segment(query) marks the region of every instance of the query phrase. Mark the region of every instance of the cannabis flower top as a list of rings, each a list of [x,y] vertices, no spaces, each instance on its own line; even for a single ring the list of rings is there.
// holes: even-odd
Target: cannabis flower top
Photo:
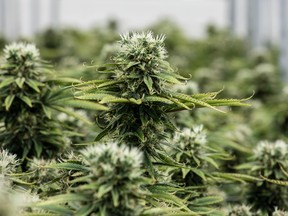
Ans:
[[[275,211],[274,211],[272,216],[288,216],[288,212],[284,211],[282,211],[276,208]]]
[[[233,207],[229,213],[228,216],[252,216],[255,214],[252,214],[251,209],[251,207],[247,206],[243,204],[243,205],[240,206],[240,205],[233,206]]]
[[[122,96],[126,97],[130,97],[132,96],[138,98],[142,97],[144,93],[144,95],[148,94],[152,95],[156,92],[160,92],[163,90],[161,86],[162,85],[163,72],[169,73],[169,63],[165,61],[168,55],[166,50],[164,46],[164,41],[165,37],[162,35],[154,37],[154,35],[150,32],[144,32],[140,33],[125,34],[121,36],[121,40],[117,43],[121,46],[117,53],[113,59],[117,68],[115,71],[116,73],[115,79],[121,80],[125,83],[121,88]]]
[[[4,49],[4,57],[8,63],[17,64],[18,64],[21,62],[28,62],[32,64],[33,62],[38,60],[40,59],[40,55],[39,51],[34,44],[22,43],[14,43],[7,45]]]
[[[5,72],[4,75],[21,77],[29,78],[33,78],[33,79],[37,77],[37,81],[38,80],[40,79],[39,74],[40,71],[43,72],[44,65],[42,60],[41,60],[39,51],[34,44],[25,43],[19,42],[21,43],[17,43],[13,43],[5,46],[4,50],[4,65],[2,65],[2,70],[3,68]]]
[[[81,179],[85,181],[84,185],[72,189],[75,193],[79,193],[80,197],[84,194],[93,207],[90,211],[96,213],[95,215],[100,215],[100,211],[104,215],[108,215],[123,216],[121,215],[134,216],[138,215],[142,210],[141,198],[144,194],[141,187],[144,183],[143,177],[141,175],[143,171],[141,170],[140,166],[142,162],[142,154],[137,149],[133,148],[130,149],[126,146],[120,146],[116,143],[99,144],[88,147],[81,151],[83,158],[83,162],[86,164],[89,171],[89,175]],[[80,204],[86,209],[86,205]]]
[[[0,149],[0,174],[10,174],[16,171],[16,166],[19,165],[19,161],[16,159],[16,155],[15,154],[11,154],[6,150],[2,149],[1,151]]]
[[[288,160],[288,146],[285,142],[281,140],[277,140],[277,141],[273,143],[274,142],[263,141],[258,144],[254,150],[255,158],[260,161],[261,161],[266,164],[271,164],[272,166],[278,161]]]
[[[134,178],[132,177],[137,177],[141,175],[140,168],[142,161],[142,153],[135,148],[130,149],[125,145],[120,146],[116,143],[108,143],[106,144],[101,144],[93,146],[88,147],[81,151],[84,157],[84,161],[87,165],[91,165],[92,170],[94,174],[98,174],[101,176],[104,173],[108,174],[109,173],[113,173],[117,175],[122,173],[124,177],[128,176]],[[102,170],[102,174],[100,174]]]
[[[141,32],[143,33],[138,33],[126,34],[122,35],[121,38],[123,40],[119,41],[119,42],[122,48],[120,51],[119,55],[125,57],[123,56],[128,57],[130,61],[132,61],[150,64],[152,66],[155,60],[157,61],[158,59],[163,60],[167,58],[167,52],[164,46],[164,42],[165,38],[164,35],[162,35],[154,37],[152,33],[153,32]],[[153,65],[156,66],[158,65]]]
[[[197,125],[199,126],[195,126],[192,128],[185,128],[180,132],[176,132],[174,135],[173,139],[173,143],[174,143],[181,146],[182,150],[183,149],[187,148],[195,151],[197,147],[195,146],[202,146],[206,144],[206,134],[204,130],[203,129],[203,125]]]

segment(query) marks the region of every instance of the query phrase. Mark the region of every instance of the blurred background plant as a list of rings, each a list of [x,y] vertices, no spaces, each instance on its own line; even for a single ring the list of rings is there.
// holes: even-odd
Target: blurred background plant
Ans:
[[[274,141],[276,142],[263,141],[259,142],[253,151],[253,155],[250,159],[249,163],[239,165],[237,168],[240,169],[247,169],[253,175],[261,177],[265,179],[284,180],[288,178],[283,172],[283,168],[288,166],[288,144],[281,140]],[[288,193],[288,187],[281,186],[268,181],[259,181],[261,182],[254,183],[248,186],[246,194],[247,198],[247,202],[251,204],[252,208],[255,210],[260,210],[264,213],[267,212],[271,215],[275,208],[283,209],[287,209],[288,205],[287,201]]]
[[[13,43],[5,47],[4,52],[4,61],[0,68],[1,72],[0,79],[0,86],[1,90],[0,97],[1,104],[0,113],[0,118],[2,123],[0,141],[1,139],[1,147],[7,149],[11,152],[16,154],[23,159],[34,156],[38,157],[51,157],[66,148],[69,144],[68,136],[64,136],[62,122],[52,119],[51,109],[54,104],[54,108],[58,108],[57,104],[57,100],[69,97],[64,91],[57,90],[53,92],[53,85],[47,83],[47,79],[48,68],[40,58],[39,50],[32,44],[22,43]]]

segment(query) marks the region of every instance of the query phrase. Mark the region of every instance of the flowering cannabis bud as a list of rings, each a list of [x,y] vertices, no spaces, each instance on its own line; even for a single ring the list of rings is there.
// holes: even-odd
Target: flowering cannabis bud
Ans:
[[[88,147],[81,151],[83,157],[83,161],[88,167],[90,173],[85,181],[86,185],[72,188],[73,193],[85,194],[87,200],[91,200],[91,202],[98,204],[90,211],[95,213],[102,212],[105,208],[106,215],[113,215],[117,216],[124,215],[130,216],[139,214],[142,208],[140,203],[141,197],[143,197],[144,193],[139,187],[145,183],[142,176],[143,171],[140,168],[142,161],[142,154],[139,150],[134,148],[130,149],[126,146],[120,146],[115,143],[108,143],[106,144],[100,144]]]
[[[9,45],[7,45],[4,49],[4,57],[7,63],[14,65],[16,68],[20,65],[22,65],[29,68],[33,68],[36,64],[36,62],[40,60],[40,55],[39,51],[35,46],[34,44],[22,43],[13,43]]]
[[[282,180],[286,178],[282,170],[281,164],[282,165],[288,164],[288,147],[286,143],[282,140],[278,140],[274,142],[263,141],[258,144],[254,150],[254,156],[251,168],[252,172],[256,172],[259,176],[259,173],[264,177],[268,179]],[[288,205],[287,196],[288,192],[288,188],[277,185],[266,181],[255,183],[250,187],[248,193],[248,201],[252,204],[253,208],[257,209],[261,209],[267,211],[271,216],[277,206],[280,209],[287,209]],[[257,199],[254,197],[257,196]],[[265,205],[262,204],[265,203]]]
[[[253,216],[252,212],[250,211],[251,207],[244,205],[240,205],[242,206],[233,206],[233,207],[229,213],[228,216]]]
[[[276,208],[275,211],[274,211],[272,216],[288,216],[288,212],[283,211],[279,210]]]
[[[109,144],[104,144],[92,146],[85,149],[81,151],[84,158],[84,162],[88,165],[90,165],[92,169],[96,171],[101,177],[101,172],[111,175],[111,178],[113,178],[113,172],[115,176],[123,174],[123,176],[130,176],[131,178],[136,177],[141,175],[140,169],[142,161],[142,153],[135,148],[130,149],[126,146],[119,146],[115,143],[107,143]]]
[[[265,165],[269,165],[272,166],[276,164],[278,160],[279,161],[284,160],[288,160],[288,146],[285,142],[281,140],[277,140],[276,142],[272,143],[273,142],[264,141],[260,142],[257,146],[254,151],[255,157],[257,160],[262,161]]]
[[[183,173],[174,172],[172,179],[181,182],[183,178],[187,186],[202,185],[204,179],[205,173],[200,170],[202,168],[208,163],[206,162],[212,161],[215,163],[213,159],[208,156],[205,146],[207,142],[206,139],[206,134],[203,129],[203,125],[199,125],[191,128],[185,128],[180,132],[175,132],[175,133],[171,141],[171,143],[177,148],[173,148],[171,153],[176,159],[178,163],[184,164],[188,167],[192,167],[191,171],[188,168],[187,170],[183,169],[180,171]],[[194,173],[193,168],[197,167],[200,168],[198,172]],[[202,173],[199,175],[199,171]]]
[[[11,154],[6,150],[2,149],[1,151],[0,149],[0,174],[4,174],[3,175],[12,173],[16,171],[16,168],[18,164],[19,166],[19,162],[16,158],[16,156],[15,154]]]
[[[153,32],[141,32],[143,33],[139,33],[125,34],[120,37],[123,39],[119,42],[122,47],[122,48],[119,53],[119,56],[125,56],[129,58],[129,60],[142,63],[146,63],[149,65],[153,66],[157,66],[155,63],[160,60],[163,60],[167,58],[167,52],[164,46],[164,42],[165,38],[164,35],[162,35],[154,37],[152,33]]]
[[[192,127],[192,129],[188,128],[184,128],[181,132],[176,132],[174,135],[173,139],[173,143],[174,143],[181,146],[182,149],[190,149],[193,151],[194,149],[194,151],[199,148],[202,149],[201,145],[202,146],[205,145],[207,141],[206,138],[206,134],[204,130],[203,129],[203,125],[200,125]]]
[[[154,35],[150,32],[143,32],[139,33],[125,34],[121,36],[121,40],[119,42],[120,48],[117,53],[113,59],[117,66],[117,74],[115,74],[117,79],[122,79],[125,83],[121,89],[122,93],[122,96],[129,97],[134,94],[133,98],[134,97],[139,98],[146,94],[151,95],[161,91],[162,89],[161,85],[163,85],[162,80],[163,76],[162,75],[163,71],[169,73],[168,64],[165,60],[168,56],[164,44],[165,37],[162,35],[154,37]]]

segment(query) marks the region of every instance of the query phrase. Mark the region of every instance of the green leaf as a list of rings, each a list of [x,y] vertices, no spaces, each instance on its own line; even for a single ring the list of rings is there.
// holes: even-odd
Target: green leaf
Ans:
[[[104,93],[100,92],[100,93],[95,92],[97,93],[86,93],[82,95],[79,95],[79,93],[76,93],[74,96],[75,98],[83,100],[101,100],[106,97],[110,97],[109,96],[113,97],[115,96]]]
[[[245,163],[235,166],[234,169],[239,170],[247,169],[251,169],[256,166],[257,166],[257,164],[255,161],[254,163],[248,162],[249,163]],[[258,167],[260,167],[259,165]]]
[[[235,99],[214,99],[212,100],[207,100],[204,102],[211,104],[209,105],[218,106],[250,106],[250,104],[243,103],[241,100]]]
[[[153,207],[153,208],[145,210],[141,215],[142,216],[153,216],[162,215],[166,215],[172,212],[180,211],[180,209],[176,208],[178,209],[166,207]],[[189,215],[191,216],[191,214]],[[196,215],[195,213],[194,215]]]
[[[126,70],[134,66],[139,64],[141,62],[136,62],[130,61],[127,65],[124,70]]]
[[[36,207],[45,210],[52,212],[57,213],[57,216],[62,215],[72,215],[73,213],[73,211],[63,206],[53,204],[49,204],[39,203],[41,204],[36,204]],[[48,213],[49,214],[45,213],[41,214],[38,213],[33,216],[36,216],[43,215],[47,216],[52,215]],[[53,215],[55,215],[55,214],[51,214]],[[25,213],[24,215],[26,215]]]
[[[182,175],[183,180],[186,176],[191,170],[188,168],[181,168],[182,174]]]
[[[118,191],[114,189],[113,191],[112,189],[112,195],[113,205],[116,207],[120,206],[119,205],[119,195]]]
[[[158,73],[157,75],[153,75],[153,77],[155,77],[159,79],[163,80],[169,83],[177,84],[181,84],[181,82],[173,76],[168,74],[162,73]]]
[[[145,140],[145,137],[143,131],[139,128],[136,130],[137,136],[141,141],[142,142],[146,141]]]
[[[201,178],[205,181],[206,181],[206,178],[204,173],[200,170],[196,168],[190,168],[190,170]]]
[[[150,192],[157,193],[159,190],[161,192],[165,191],[167,193],[173,193],[186,191],[184,192],[188,191],[192,191],[189,189],[186,188],[188,187],[180,187],[179,185],[175,185],[171,183],[155,183],[155,184],[147,186],[147,188]],[[193,188],[194,191],[197,188]]]
[[[172,104],[174,103],[170,100],[166,98],[158,96],[146,96],[144,99],[145,102],[159,102],[167,104]]]
[[[30,107],[32,107],[32,103],[30,99],[26,96],[22,95],[19,95],[18,98],[20,99]]]
[[[222,173],[214,172],[213,175],[215,175],[219,177],[230,179],[236,181],[244,182],[245,181],[251,181],[253,182],[258,181],[262,181],[262,179],[248,175],[236,173]]]
[[[146,85],[151,96],[153,93],[153,81],[151,77],[149,76],[144,76],[144,82]]]
[[[288,178],[288,173],[284,168],[282,164],[281,163],[280,168],[284,175]]]
[[[200,100],[193,98],[187,95],[180,93],[174,92],[172,93],[171,93],[173,97],[175,97],[182,100],[193,103],[197,105],[201,105],[200,106],[209,108],[220,112],[225,113],[225,112],[212,106],[209,104]]]
[[[170,213],[172,212],[165,214],[165,216],[199,216],[199,213],[193,212],[194,211],[190,211],[188,212],[182,212],[176,213],[178,212],[174,213]]]
[[[91,214],[95,207],[95,205],[93,204],[88,204],[88,205],[81,207],[77,212],[76,211],[74,215],[77,216],[87,216]]]
[[[191,208],[194,212],[198,212],[196,213],[203,215],[209,214],[215,211],[215,209],[214,209],[210,207],[211,208],[204,206],[194,206]]]
[[[109,95],[105,97],[98,103],[102,104],[107,103],[130,103],[130,101],[128,99],[124,98],[120,98],[113,96]]]
[[[17,77],[19,78],[15,79],[15,81],[19,88],[22,89],[23,87],[24,81],[25,83],[25,78],[23,77]]]
[[[113,85],[123,82],[122,80],[115,80],[117,81],[112,80],[114,81],[110,81],[102,83],[96,87],[100,88]]]
[[[10,107],[11,106],[13,101],[15,97],[15,95],[10,95],[6,97],[4,103],[6,111],[8,111]]]
[[[128,98],[129,102],[139,105],[143,102],[142,101],[141,99],[137,99],[137,100],[133,98],[129,98],[129,100]]]
[[[223,202],[223,198],[218,196],[206,196],[208,197],[198,198],[196,199],[191,202],[190,203],[190,204],[198,206],[205,206],[210,205],[217,204],[221,202]]]
[[[100,198],[107,193],[113,189],[113,185],[104,184],[100,186],[98,190],[97,197]]]
[[[102,80],[93,80],[85,82],[78,84],[72,86],[77,87],[79,87],[92,85],[94,88],[95,84],[103,83],[111,81],[111,80],[104,79]]]
[[[219,169],[219,168],[218,164],[214,161],[216,160],[211,159],[213,158],[207,157],[202,157],[203,161],[204,160],[213,166],[217,169]]]
[[[220,93],[224,90],[224,88],[216,92],[212,92],[204,93],[193,94],[192,97],[198,99],[205,100],[209,99],[213,99]]]
[[[61,169],[72,170],[84,171],[83,172],[90,170],[87,167],[78,163],[64,162],[62,163],[53,164],[46,166],[44,167],[46,168]]]
[[[76,194],[68,193],[70,194],[63,194],[50,197],[49,198],[48,200],[40,202],[41,203],[34,204],[38,207],[42,207],[46,206],[48,207],[50,205],[64,203],[72,201],[80,201],[78,202],[85,201],[89,201],[89,197],[88,199],[85,195],[78,194],[74,193]]]
[[[37,92],[40,93],[39,85],[33,80],[29,79],[26,79],[25,82],[27,85]]]
[[[0,89],[4,87],[9,85],[14,82],[14,77],[11,77],[7,78],[0,82]]]
[[[254,91],[253,94],[250,96],[246,98],[242,99],[219,99],[207,100],[206,102],[212,105],[217,106],[250,106],[250,104],[246,104],[242,102],[249,100],[254,96]]]
[[[170,203],[174,205],[179,207],[183,207],[183,209],[185,209],[189,211],[189,209],[187,208],[185,203],[184,200],[170,193],[167,193],[158,191],[157,193],[153,193],[151,196],[154,198],[158,199],[160,201],[167,202],[165,203]]]
[[[149,151],[148,153],[145,149],[144,151],[144,160],[143,160],[148,172],[152,178],[155,178],[155,172],[154,167],[150,158]]]
[[[262,175],[260,175],[261,178],[268,182],[275,184],[284,186],[288,186],[288,181],[279,180],[275,179],[269,179],[265,177]]]
[[[211,213],[207,214],[207,216],[227,216],[226,213],[220,210],[214,209],[215,210]]]
[[[40,158],[42,151],[43,148],[42,147],[41,143],[39,143],[35,140],[33,138],[33,142],[36,154],[37,158]]]
[[[158,159],[159,159],[164,163],[168,165],[179,167],[182,166],[176,161],[172,159],[174,158],[172,158],[168,155],[166,154],[168,153],[157,152],[157,155]]]
[[[51,78],[46,81],[53,81],[57,83],[70,83],[74,84],[77,83],[77,84],[81,83],[81,80],[75,79],[76,78],[66,77],[54,77],[56,78]]]
[[[92,110],[104,110],[104,111],[109,109],[109,108],[105,106],[98,103],[93,102],[89,101],[77,100],[67,100],[65,103],[65,105],[74,107],[87,109]]]
[[[178,100],[178,99],[173,98],[169,98],[169,100],[173,101],[174,103],[180,107],[181,107],[187,110],[191,110],[191,108],[186,105]]]
[[[16,177],[17,178],[11,177],[9,175],[9,180],[11,180],[11,182],[16,183],[17,183],[23,186],[23,185],[27,185],[31,186],[35,185],[35,182],[26,182],[22,180],[21,179]]]
[[[88,175],[80,176],[84,174],[80,172],[81,173],[77,172],[77,174],[76,178],[73,179],[68,181],[70,185],[71,184],[80,184],[77,189],[79,189],[79,187],[83,187],[84,185],[84,187],[91,186],[91,184],[87,184],[87,181],[88,183],[90,178],[91,180],[92,176],[90,174],[90,176]],[[95,185],[93,188],[94,191],[95,187]]]
[[[50,108],[42,104],[42,108],[46,116],[50,119],[51,119],[52,112]]]
[[[99,211],[100,215],[98,216],[108,216],[107,213],[105,204],[103,207],[101,206]]]
[[[111,131],[109,130],[111,129],[107,128],[105,129],[97,135],[97,136],[94,141],[99,141]]]

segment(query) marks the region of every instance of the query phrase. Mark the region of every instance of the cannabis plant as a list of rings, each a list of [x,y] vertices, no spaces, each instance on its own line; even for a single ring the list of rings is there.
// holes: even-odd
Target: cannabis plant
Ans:
[[[284,180],[288,177],[285,176],[284,167],[287,167],[288,163],[288,146],[283,140],[279,140],[274,142],[264,141],[260,142],[254,149],[254,155],[251,162],[247,164],[240,165],[238,168],[242,168],[249,169],[252,175],[260,176],[266,181],[261,181],[251,185],[249,189],[247,194],[248,198],[248,202],[252,205],[253,209],[257,210],[261,210],[265,213],[269,213],[269,216],[273,212],[275,207],[280,209],[287,210],[288,208],[288,188],[278,185],[273,182],[269,181],[269,179],[274,179],[275,182]]]
[[[0,174],[4,176],[7,175],[11,174],[16,172],[17,168],[20,164],[19,160],[17,160],[16,155],[11,154],[6,150],[2,149],[1,151],[0,149]]]
[[[29,169],[28,169],[27,173],[23,173],[23,177],[21,178],[26,181],[24,182],[28,182],[32,183],[31,187],[31,191],[38,194],[40,198],[41,198],[61,193],[66,190],[67,186],[67,180],[68,173],[61,171],[63,170],[58,170],[50,168],[49,167],[48,169],[49,165],[56,163],[54,159],[39,159],[35,157],[31,160],[28,161],[28,165]]]
[[[154,37],[150,31],[146,33],[135,33],[122,35],[121,39],[119,42],[120,48],[118,52],[114,57],[112,63],[97,68],[98,72],[110,74],[111,79],[94,80],[75,85],[76,90],[75,97],[81,100],[96,101],[100,103],[109,106],[109,110],[103,112],[98,115],[98,124],[103,130],[96,138],[96,142],[109,133],[111,138],[114,138],[131,146],[139,148],[143,151],[145,164],[149,167],[150,175],[153,169],[151,161],[155,159],[167,164],[173,162],[163,150],[163,144],[160,142],[167,137],[167,131],[176,129],[172,121],[169,113],[183,110],[190,110],[196,107],[206,107],[223,112],[214,106],[234,105],[239,106],[244,105],[240,100],[232,99],[228,100],[215,98],[219,92],[189,95],[173,91],[171,87],[174,84],[178,84],[187,79],[176,73],[166,60],[168,55],[164,45],[164,35]]]
[[[182,168],[180,173],[179,167],[176,171],[173,167],[172,179],[182,183],[184,179],[184,181],[187,186],[205,185],[207,178],[211,180],[213,174],[219,167],[216,159],[230,159],[229,155],[212,148],[207,143],[206,134],[203,128],[203,125],[196,125],[191,128],[184,128],[179,132],[175,132],[170,142],[174,148],[171,151],[171,156],[176,159],[179,164],[185,164],[186,168]]]
[[[78,170],[82,170],[85,175],[76,178],[70,182],[71,186],[69,189],[67,194],[54,197],[47,201],[38,205],[45,209],[49,205],[55,203],[64,203],[68,202],[67,213],[74,212],[73,215],[89,215],[93,214],[98,215],[134,215],[139,215],[143,210],[143,199],[146,192],[140,188],[148,181],[142,176],[143,171],[140,169],[143,159],[143,154],[136,149],[130,149],[126,146],[119,146],[115,143],[109,143],[105,144],[99,144],[95,146],[90,146],[82,150],[81,154],[83,165],[78,164]],[[65,163],[61,165],[64,169],[66,164],[70,169],[72,163]],[[56,206],[55,209],[51,208],[51,210],[57,211]],[[74,164],[74,169],[77,164]]]
[[[6,46],[4,50],[4,62],[0,67],[0,119],[3,123],[0,129],[1,130],[0,141],[2,147],[23,158],[36,156],[37,157],[50,157],[62,151],[69,145],[69,141],[65,135],[65,129],[62,123],[53,117],[53,110],[57,110],[61,112],[66,112],[67,114],[77,116],[72,112],[63,108],[70,103],[74,104],[70,93],[62,89],[53,88],[53,84],[48,81],[53,76],[49,76],[48,65],[40,58],[39,51],[33,44],[19,43],[13,43]]]
[[[66,160],[60,163],[50,165],[46,168],[53,168],[59,170],[68,170],[71,178],[65,181],[68,187],[66,193],[50,197],[46,200],[42,201],[31,207],[57,213],[61,213],[71,215],[89,215],[91,214],[108,216],[113,215],[140,215],[144,216],[161,215],[170,215],[172,216],[180,214],[195,215],[195,212],[186,207],[188,204],[185,199],[181,199],[175,196],[175,191],[182,193],[187,194],[187,190],[191,192],[194,188],[182,188],[176,185],[169,183],[154,184],[152,180],[143,176],[145,171],[142,167],[143,161],[143,154],[136,148],[129,149],[127,146],[109,142],[87,147],[82,150],[75,160]],[[204,211],[200,206],[208,202],[214,201],[210,199],[201,199],[193,201],[199,207],[198,211]],[[210,213],[211,210],[204,209]],[[65,203],[69,205],[64,206]]]
[[[62,210],[64,214],[86,215],[90,214],[109,215],[163,215],[192,214],[212,215],[214,210],[206,207],[223,200],[218,197],[200,197],[189,199],[197,194],[194,187],[183,187],[183,182],[175,184],[168,182],[162,182],[163,178],[159,178],[157,166],[162,167],[169,166],[181,168],[185,168],[185,161],[177,161],[166,151],[168,146],[173,144],[167,142],[168,132],[177,130],[171,119],[170,113],[182,110],[190,110],[196,107],[207,107],[217,111],[224,112],[214,106],[243,106],[242,100],[232,99],[215,99],[219,92],[187,95],[182,93],[173,91],[172,84],[180,84],[186,79],[175,72],[166,60],[167,52],[164,46],[164,36],[154,37],[152,32],[123,35],[119,42],[120,48],[113,58],[113,62],[97,68],[98,72],[107,74],[107,79],[94,80],[74,85],[75,93],[75,98],[79,100],[79,105],[96,101],[95,105],[102,104],[108,107],[107,111],[101,111],[97,118],[97,123],[103,130],[96,138],[96,142],[107,135],[118,143],[99,144],[81,151],[83,158],[84,164],[76,162],[55,164],[54,168],[62,168],[79,171],[80,176],[70,181],[67,194],[51,197],[46,201],[38,203],[38,207],[47,208],[51,203],[50,210],[56,212]],[[193,169],[198,175],[197,167],[187,167],[188,170]],[[142,157],[146,169],[142,169]],[[67,207],[58,204],[68,203]],[[193,206],[192,210],[186,206]],[[214,160],[209,160],[212,164]]]

